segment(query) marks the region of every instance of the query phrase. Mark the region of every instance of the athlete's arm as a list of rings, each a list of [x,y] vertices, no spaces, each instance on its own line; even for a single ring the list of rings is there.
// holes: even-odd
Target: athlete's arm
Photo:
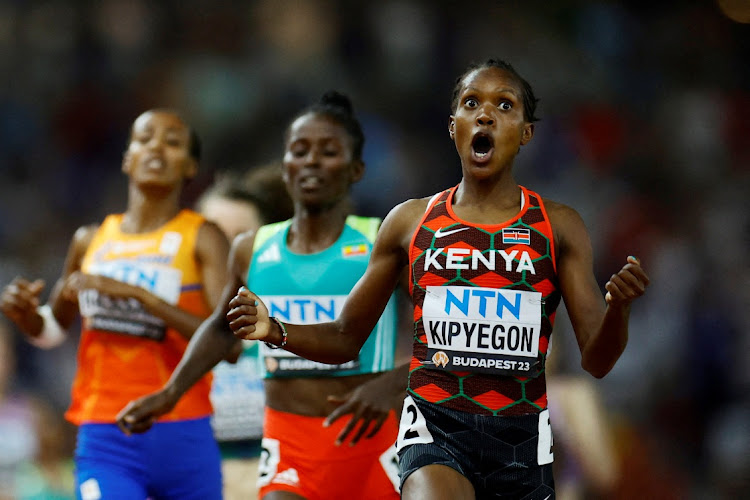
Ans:
[[[40,303],[39,297],[44,288],[44,282],[40,280],[31,281],[18,277],[5,287],[0,295],[0,309],[9,319],[13,321],[24,334],[33,339],[39,337],[44,326],[44,320],[37,310]],[[78,271],[86,251],[97,228],[96,226],[83,226],[76,231],[69,245],[62,273],[50,294],[47,304],[51,309],[55,319],[62,329],[67,330],[72,324],[78,313],[77,296],[73,293],[66,293],[65,284],[69,276]]]
[[[605,302],[593,272],[593,253],[589,235],[579,214],[570,207],[552,202],[546,202],[555,237],[558,252],[557,265],[561,291],[578,343],[582,356],[581,366],[598,379],[605,376],[612,368],[626,347],[628,336],[628,322],[632,301],[644,293],[649,280],[636,258],[629,257],[623,268],[608,281],[605,287],[609,291]]]
[[[161,390],[131,402],[117,415],[117,424],[126,434],[144,432],[149,429],[159,416],[171,411],[185,392],[219,363],[237,349],[240,340],[235,337],[228,326],[226,316],[229,309],[229,302],[246,277],[251,259],[254,239],[254,233],[248,232],[236,236],[229,254],[229,276],[221,296],[211,315],[198,327],[180,361],[168,381]]]
[[[375,242],[366,271],[351,291],[338,318],[332,322],[310,325],[285,325],[288,333],[285,349],[305,358],[324,363],[335,364],[347,362],[356,356],[380,317],[398,281],[402,270],[408,263],[408,244],[421,214],[418,207],[423,211],[425,202],[421,200],[410,200],[394,208],[384,220]],[[255,294],[243,287],[230,302],[231,309],[227,316],[230,326],[238,338],[267,341],[277,345],[282,344],[282,333],[277,325],[271,326],[266,307]]]
[[[336,438],[336,445],[343,443],[358,425],[359,427],[351,437],[350,445],[355,445],[363,437],[370,438],[376,435],[386,420],[391,410],[400,415],[406,393],[411,355],[413,335],[413,323],[409,298],[408,284],[409,276],[408,268],[404,268],[396,294],[399,321],[397,326],[399,338],[396,347],[395,360],[396,368],[385,372],[354,389],[344,396],[330,395],[328,401],[338,405],[326,418],[324,425],[328,426],[343,416],[351,413],[352,417]]]

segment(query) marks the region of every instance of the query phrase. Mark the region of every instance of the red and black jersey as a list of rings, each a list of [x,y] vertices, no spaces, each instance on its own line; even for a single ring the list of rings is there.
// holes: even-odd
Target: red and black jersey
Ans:
[[[461,220],[452,210],[455,187],[433,197],[412,240],[409,251],[411,267],[411,294],[414,306],[415,335],[408,390],[410,394],[435,404],[466,412],[489,415],[520,415],[539,412],[547,407],[544,366],[556,309],[560,301],[552,229],[540,195],[521,187],[522,203],[520,212],[512,219],[496,225],[474,224]]]

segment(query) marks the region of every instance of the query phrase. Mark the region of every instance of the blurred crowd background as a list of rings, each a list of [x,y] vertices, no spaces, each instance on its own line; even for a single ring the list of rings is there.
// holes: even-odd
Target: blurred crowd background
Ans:
[[[141,112],[153,106],[177,108],[197,130],[205,147],[200,176],[189,185],[185,202],[190,205],[222,170],[243,171],[279,160],[284,124],[300,108],[333,87],[350,95],[365,128],[367,173],[352,195],[359,213],[382,216],[401,200],[429,195],[460,181],[460,165],[447,132],[451,92],[456,78],[469,63],[496,57],[507,59],[531,83],[540,100],[535,138],[520,153],[515,168],[517,180],[549,198],[569,204],[579,210],[593,237],[596,276],[602,286],[630,255],[638,255],[653,281],[647,295],[633,307],[629,346],[613,372],[602,380],[591,380],[603,402],[617,448],[621,486],[607,498],[741,498],[750,486],[750,268],[747,255],[750,248],[750,8],[745,0],[571,1],[290,0],[232,1],[172,0],[40,0],[31,2],[0,0],[0,277],[3,286],[18,275],[55,282],[75,228],[125,208],[126,180],[119,167],[131,121]],[[55,351],[39,351],[26,344],[12,326],[0,323],[9,358],[0,365],[0,481],[25,481],[28,498],[59,498],[41,493],[34,480],[70,459],[73,433],[61,422],[75,365],[76,335]],[[558,375],[583,376],[577,345],[562,311],[553,340]],[[69,479],[61,478],[58,491],[67,491]]]

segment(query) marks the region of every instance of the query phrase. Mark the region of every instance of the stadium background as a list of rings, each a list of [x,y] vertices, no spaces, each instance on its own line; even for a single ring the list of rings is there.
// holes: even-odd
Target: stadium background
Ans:
[[[361,213],[380,216],[403,199],[429,195],[460,180],[460,166],[446,130],[454,78],[471,62],[497,56],[509,60],[532,84],[541,101],[535,139],[520,153],[515,168],[517,179],[545,196],[577,207],[592,233],[597,277],[602,285],[631,253],[641,258],[653,281],[646,297],[634,307],[628,349],[609,377],[597,382],[612,417],[626,431],[618,446],[633,454],[627,480],[674,498],[729,498],[750,486],[750,334],[750,268],[747,256],[750,245],[750,120],[750,32],[748,8],[743,0],[513,2],[264,0],[255,2],[110,0],[92,2],[61,0],[25,2],[0,0],[0,279],[4,285],[17,274],[55,281],[74,229],[125,207],[126,184],[119,168],[130,122],[152,105],[179,108],[203,138],[204,157],[199,178],[187,187],[187,203],[195,199],[221,169],[245,169],[278,159],[282,128],[292,113],[331,87],[350,94],[365,126],[368,172],[353,197]],[[59,414],[67,404],[75,360],[75,340],[52,352],[38,352],[16,338],[17,368],[11,376],[13,393],[39,395]],[[563,317],[553,346],[562,354],[561,372],[580,373],[579,355]],[[734,21],[720,7],[730,4],[740,6]]]

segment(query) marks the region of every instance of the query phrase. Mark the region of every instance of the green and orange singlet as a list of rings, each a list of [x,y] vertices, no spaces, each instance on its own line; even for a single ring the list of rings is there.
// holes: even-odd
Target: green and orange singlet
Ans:
[[[521,186],[522,200],[520,213],[508,221],[494,225],[472,224],[457,217],[451,206],[457,186],[433,196],[412,240],[409,253],[411,266],[411,293],[414,306],[415,334],[408,389],[410,395],[451,409],[485,415],[514,416],[540,412],[547,407],[546,387],[544,366],[556,309],[560,301],[552,229],[541,196]]]
[[[168,379],[185,351],[188,340],[149,312],[136,299],[117,299],[90,289],[78,293],[82,320],[82,330],[78,351],[78,367],[72,390],[72,403],[65,416],[73,423],[114,423],[118,413],[130,401],[160,389]],[[108,216],[97,231],[84,257],[81,268],[85,273],[105,276],[146,289],[163,300],[199,317],[207,317],[211,311],[205,299],[200,265],[195,256],[196,237],[205,219],[194,211],[184,210],[159,229],[148,233],[130,234],[121,232],[122,214]],[[209,400],[210,375],[200,380],[183,396],[173,410],[159,420],[171,421],[206,417],[212,412]]]

